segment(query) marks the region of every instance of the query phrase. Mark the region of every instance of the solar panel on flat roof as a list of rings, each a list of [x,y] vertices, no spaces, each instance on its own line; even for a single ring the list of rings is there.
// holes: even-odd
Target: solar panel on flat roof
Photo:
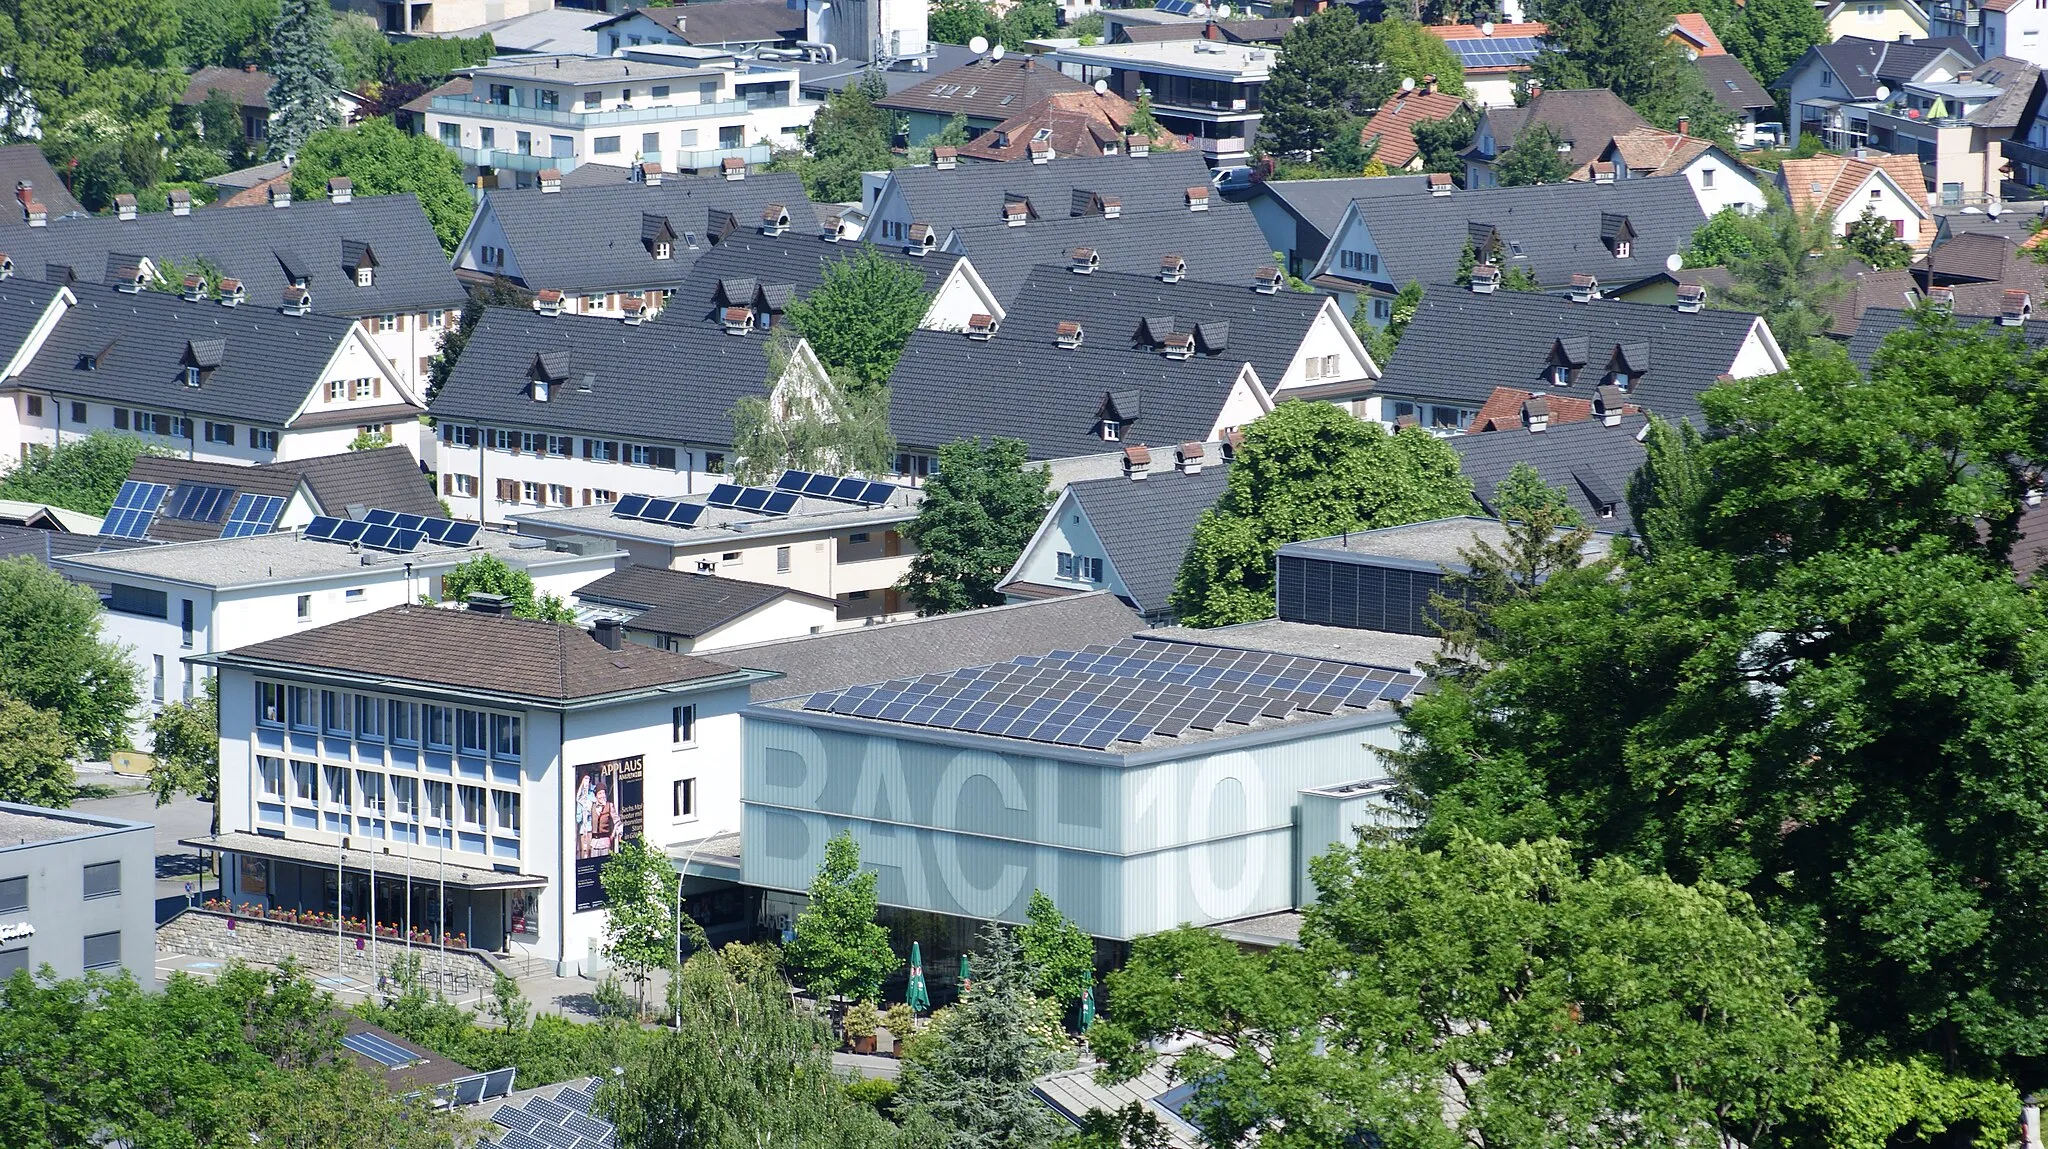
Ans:
[[[333,529],[330,537],[332,541],[351,543],[360,541],[368,530],[381,528],[372,528],[365,522],[345,519],[340,521]]]
[[[236,500],[221,533],[222,539],[267,533],[272,530],[286,503],[284,497],[243,493]]]
[[[563,1126],[585,1138],[595,1140],[609,1136],[615,1131],[609,1123],[591,1117],[583,1113],[571,1112],[562,1122]]]
[[[550,1149],[548,1143],[538,1139],[526,1131],[508,1130],[497,1143],[503,1149]]]
[[[743,488],[736,484],[722,483],[714,487],[707,500],[711,506],[730,507],[736,506]]]
[[[685,527],[694,526],[705,512],[705,505],[696,503],[678,503],[670,512],[665,521],[670,525]]]
[[[673,500],[653,498],[643,499],[639,513],[634,517],[653,522],[665,522],[678,504]]]
[[[522,1109],[510,1106],[502,1106],[491,1116],[494,1122],[508,1129],[524,1132],[528,1132],[539,1123],[538,1119],[527,1113]]]
[[[866,480],[855,478],[841,478],[837,482],[833,491],[828,497],[838,501],[853,502],[859,501],[867,486]]]
[[[829,497],[839,481],[836,476],[824,474],[813,474],[809,478],[804,489],[806,494],[813,497]]]
[[[547,1098],[535,1097],[528,1101],[526,1108],[529,1113],[544,1122],[560,1124],[561,1119],[573,1112],[556,1101]]]
[[[306,538],[317,540],[328,540],[332,538],[337,527],[346,520],[333,516],[314,516],[307,525],[304,532]]]
[[[736,508],[747,511],[759,511],[764,508],[771,493],[760,488],[750,487],[741,488],[736,501]]]
[[[816,477],[808,471],[785,471],[777,480],[776,489],[801,493],[805,490],[806,484]]]
[[[1155,10],[1165,13],[1179,15],[1193,15],[1195,10],[1194,0],[1155,0]]]
[[[401,530],[422,530],[428,519],[424,516],[409,513],[397,514],[391,524]]]
[[[762,509],[765,514],[786,515],[794,510],[798,501],[797,494],[784,490],[777,490],[769,493]]]
[[[374,526],[392,525],[398,512],[380,508],[372,508],[364,514],[362,521]]]
[[[639,494],[627,494],[612,505],[612,516],[619,518],[637,518],[651,500],[650,496]]]
[[[479,534],[481,527],[479,523],[454,522],[444,529],[444,535],[437,541],[449,546],[466,546],[471,544]]]
[[[344,1046],[389,1068],[399,1068],[411,1065],[423,1059],[376,1034],[365,1032],[345,1035],[341,1041]]]

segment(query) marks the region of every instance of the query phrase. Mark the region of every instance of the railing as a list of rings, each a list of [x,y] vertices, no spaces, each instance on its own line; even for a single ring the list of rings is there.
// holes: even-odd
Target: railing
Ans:
[[[718,169],[726,158],[742,158],[749,166],[768,163],[773,157],[773,148],[765,143],[746,147],[697,150],[679,150],[675,152],[677,171]]]
[[[544,109],[439,95],[429,100],[430,111],[454,115],[562,126],[574,128],[668,121],[709,117],[743,117],[748,110],[748,103],[742,99],[693,104],[669,104],[650,107],[606,110],[576,110]]]
[[[464,164],[468,165],[532,173],[551,168],[566,172],[580,165],[574,156],[551,156],[520,153],[502,149],[483,149],[459,147],[454,149]]]

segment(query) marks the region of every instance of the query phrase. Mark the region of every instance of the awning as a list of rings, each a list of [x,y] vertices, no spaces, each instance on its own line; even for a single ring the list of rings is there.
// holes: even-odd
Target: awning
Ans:
[[[178,840],[180,845],[196,849],[254,856],[331,869],[336,865],[338,852],[335,846],[311,843],[245,832],[230,832],[216,836],[197,836]],[[547,878],[454,864],[443,865],[429,857],[415,856],[411,863],[413,879],[476,890],[545,888],[548,884]],[[375,858],[375,871],[387,875],[403,873],[407,865],[404,847],[379,841]],[[371,869],[371,854],[363,848],[350,848],[342,856],[342,869],[367,874]]]

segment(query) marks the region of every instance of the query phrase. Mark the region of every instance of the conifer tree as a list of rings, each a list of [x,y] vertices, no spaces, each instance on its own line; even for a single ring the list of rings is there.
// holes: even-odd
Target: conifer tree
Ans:
[[[284,0],[272,36],[271,67],[275,80],[268,94],[270,106],[268,158],[275,159],[296,151],[313,133],[340,124],[335,107],[340,71],[328,38],[330,11],[326,0]]]

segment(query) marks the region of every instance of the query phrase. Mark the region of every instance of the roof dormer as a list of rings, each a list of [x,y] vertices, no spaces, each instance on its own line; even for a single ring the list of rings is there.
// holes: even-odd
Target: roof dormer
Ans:
[[[677,234],[666,214],[642,212],[639,240],[650,256],[658,260],[671,259]]]
[[[1588,303],[1601,298],[1601,290],[1596,276],[1589,273],[1575,273],[1572,277],[1568,293],[1571,300],[1576,303]]]
[[[791,225],[790,215],[785,205],[778,203],[771,203],[764,209],[761,225],[762,234],[770,236],[779,236],[785,233]]]
[[[1563,336],[1554,339],[1545,360],[1543,371],[1543,381],[1547,386],[1558,387],[1566,386],[1574,380],[1579,370],[1586,365],[1588,357],[1586,336]]]
[[[557,348],[535,353],[529,364],[528,375],[528,389],[530,400],[540,403],[549,402],[558,385],[566,382],[569,376],[571,363],[571,351],[567,348]]]
[[[646,305],[644,298],[636,298],[629,296],[620,301],[622,323],[631,326],[638,326],[644,321]]]
[[[1181,282],[1187,271],[1187,262],[1181,254],[1170,253],[1162,257],[1159,274],[1160,281],[1171,284]]]
[[[932,225],[925,223],[913,223],[908,231],[908,243],[906,249],[908,254],[921,257],[936,251],[936,232]]]
[[[934,147],[933,156],[934,167],[940,170],[951,170],[957,166],[958,149],[954,146],[941,146]]]
[[[375,272],[378,262],[369,244],[362,241],[344,239],[342,243],[343,268],[357,287],[373,287],[375,280]]]
[[[1061,321],[1056,324],[1055,339],[1057,347],[1068,349],[1081,347],[1085,336],[1083,324],[1073,321]]]
[[[217,337],[187,340],[181,359],[181,366],[186,369],[186,382],[188,386],[199,386],[216,369],[224,362],[226,339]]]
[[[2031,302],[2030,295],[2026,290],[2010,289],[2004,292],[1999,322],[2004,326],[2020,326],[2031,320]]]
[[[1601,239],[1616,259],[1626,259],[1631,257],[1632,247],[1636,235],[1628,216],[1622,213],[1601,212]]]
[[[1676,291],[1676,310],[1682,313],[1697,313],[1703,309],[1706,300],[1707,290],[1703,283],[1678,284]]]
[[[1477,294],[1492,294],[1497,290],[1501,282],[1502,274],[1499,265],[1488,262],[1477,264],[1470,273],[1469,285],[1471,292]]]
[[[538,314],[549,317],[556,317],[562,313],[564,294],[560,289],[541,289],[536,295],[532,303],[533,310]]]
[[[1428,194],[1434,197],[1446,197],[1452,194],[1454,187],[1451,175],[1444,173],[1429,173],[1426,178],[1426,187]]]
[[[988,341],[996,334],[999,326],[997,321],[992,315],[985,313],[974,313],[969,317],[966,330],[968,338],[979,341]]]
[[[1609,356],[1606,373],[1602,384],[1616,386],[1625,391],[1633,389],[1636,381],[1650,369],[1652,356],[1651,343],[1647,340],[1634,340],[1615,344]]]
[[[1220,354],[1227,350],[1231,324],[1226,320],[1211,320],[1196,324],[1193,334],[1197,348],[1204,354],[1213,355]]]
[[[1169,360],[1184,361],[1192,358],[1195,350],[1195,338],[1193,332],[1173,332],[1166,335],[1160,346],[1161,354]]]
[[[1253,280],[1253,290],[1261,294],[1272,295],[1277,294],[1284,282],[1285,275],[1278,266],[1263,265],[1255,269]]]
[[[1100,266],[1099,254],[1093,247],[1076,247],[1070,253],[1069,270],[1075,274],[1088,275],[1093,274]]]
[[[1007,198],[1002,207],[1002,222],[1008,227],[1023,227],[1033,214],[1028,200],[1020,198]]]
[[[721,173],[724,179],[737,182],[745,179],[747,172],[745,160],[739,157],[727,157],[721,161]]]

